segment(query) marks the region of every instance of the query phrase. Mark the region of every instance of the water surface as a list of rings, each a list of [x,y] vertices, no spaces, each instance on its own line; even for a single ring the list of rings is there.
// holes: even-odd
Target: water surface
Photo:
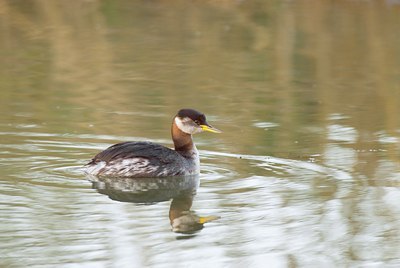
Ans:
[[[396,1],[290,1],[167,1],[46,1],[3,1],[0,5],[0,52],[3,63],[0,67],[0,267],[366,267],[398,267],[400,263],[400,118],[400,7]],[[97,180],[84,175],[81,167],[97,152],[116,142],[132,140],[146,140],[172,147],[169,129],[173,115],[182,107],[192,107],[204,112],[212,125],[223,130],[223,134],[204,133],[194,137],[201,156],[202,169],[199,177],[164,180]]]

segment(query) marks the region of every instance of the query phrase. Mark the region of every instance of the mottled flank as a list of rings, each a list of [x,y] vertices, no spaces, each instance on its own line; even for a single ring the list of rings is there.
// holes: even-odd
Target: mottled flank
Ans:
[[[112,146],[96,155],[86,166],[86,173],[93,175],[100,176],[127,177],[153,177],[170,176],[191,175],[199,173],[199,166],[198,153],[196,147],[188,154],[184,156],[177,152],[164,146],[148,142],[124,142]]]

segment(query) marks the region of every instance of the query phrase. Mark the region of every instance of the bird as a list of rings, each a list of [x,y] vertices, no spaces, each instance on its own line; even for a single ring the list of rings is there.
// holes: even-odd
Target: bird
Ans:
[[[91,175],[97,176],[118,177],[162,177],[177,176],[196,175],[200,173],[200,163],[198,151],[192,139],[192,135],[205,131],[215,133],[220,133],[222,132],[208,123],[204,114],[194,109],[182,109],[177,112],[172,122],[171,133],[174,146],[173,150],[162,145],[151,142],[142,141],[134,142],[130,141],[115,144],[102,151],[93,157],[90,162],[85,165],[85,173]]]

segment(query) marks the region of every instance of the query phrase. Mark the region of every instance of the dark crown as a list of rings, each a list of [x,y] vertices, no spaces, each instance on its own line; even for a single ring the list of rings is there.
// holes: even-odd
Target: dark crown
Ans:
[[[197,121],[199,125],[202,124],[206,124],[206,118],[204,114],[197,111],[193,109],[182,109],[178,111],[177,116],[181,118],[183,118],[187,117],[193,120],[193,121]]]

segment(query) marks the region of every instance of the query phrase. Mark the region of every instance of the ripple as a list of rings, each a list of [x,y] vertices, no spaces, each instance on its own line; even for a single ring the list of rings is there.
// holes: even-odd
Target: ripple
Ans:
[[[350,143],[354,143],[357,140],[358,136],[357,130],[352,127],[345,126],[337,124],[333,124],[328,126],[328,139],[334,141],[341,141]]]
[[[276,258],[276,262],[281,262],[278,255],[270,255],[276,248],[295,253],[301,248],[309,256],[318,256],[320,246],[344,244],[356,241],[362,252],[368,252],[368,245],[364,244],[368,237],[376,237],[377,247],[383,243],[378,237],[363,230],[353,239],[348,233],[348,218],[342,213],[349,209],[346,204],[351,201],[356,208],[352,213],[359,217],[380,218],[373,223],[365,223],[372,230],[376,230],[379,222],[386,221],[385,229],[396,230],[396,225],[387,222],[396,222],[399,209],[395,201],[399,194],[397,188],[400,176],[394,174],[389,180],[378,180],[360,185],[353,177],[355,173],[351,169],[350,161],[356,158],[356,151],[336,143],[326,147],[324,154],[315,154],[305,161],[268,156],[200,150],[201,161],[200,187],[191,201],[193,211],[198,215],[214,215],[221,218],[209,224],[199,233],[188,236],[178,236],[171,231],[169,212],[172,206],[173,191],[165,191],[164,195],[152,195],[153,188],[144,190],[153,199],[139,200],[143,203],[131,203],[137,200],[137,185],[128,180],[119,181],[111,179],[95,186],[83,176],[82,167],[95,151],[103,149],[116,140],[131,140],[136,138],[117,136],[77,134],[56,134],[24,131],[24,132],[0,132],[10,142],[1,145],[0,164],[6,175],[1,178],[0,202],[1,210],[0,255],[8,257],[12,264],[19,265],[18,258],[24,263],[19,266],[34,265],[51,259],[50,267],[71,263],[77,258],[82,265],[104,266],[110,259],[118,259],[122,265],[136,263],[142,267],[143,250],[153,257],[147,263],[171,267],[170,252],[185,249],[184,256],[180,255],[179,263],[192,264],[187,258],[203,258],[205,245],[209,245],[215,256],[223,262],[229,254],[242,254],[244,259]],[[381,196],[385,203],[377,217],[370,212],[378,202],[377,197]],[[398,170],[398,165],[392,162],[381,162],[380,170]],[[396,245],[397,239],[388,239],[392,245]],[[387,177],[383,171],[378,177]],[[322,235],[327,241],[319,241]],[[238,247],[243,247],[242,251],[236,251]]]
[[[271,122],[256,122],[252,124],[256,127],[259,128],[266,130],[270,128],[278,127],[279,125],[279,124]]]
[[[380,143],[385,144],[398,144],[399,142],[399,138],[397,137],[391,136],[386,133],[382,131],[377,133],[376,134],[377,138]]]
[[[309,162],[289,159],[278,158],[269,156],[249,155],[227,153],[207,151],[201,151],[202,154],[209,155],[220,156],[232,158],[237,159],[249,160],[251,164],[273,172],[279,175],[288,174],[297,175],[302,174],[302,170],[304,175],[310,175],[310,173],[304,174],[304,170],[310,172],[314,174],[321,174],[331,176],[337,179],[344,180],[353,180],[352,175],[346,171],[331,167],[328,167]]]

